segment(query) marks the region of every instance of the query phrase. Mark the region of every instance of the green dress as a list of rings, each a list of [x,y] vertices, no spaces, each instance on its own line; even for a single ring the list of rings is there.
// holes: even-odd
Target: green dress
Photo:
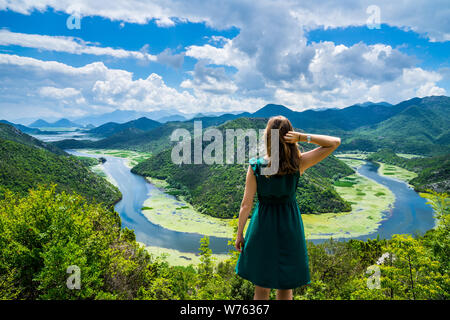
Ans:
[[[265,165],[264,158],[253,158],[249,161],[257,180],[257,194],[258,200],[244,238],[244,245],[238,259],[235,270],[238,275],[261,287],[277,289],[292,289],[310,283],[310,278],[308,258],[306,243],[301,215],[296,199],[296,190],[300,175],[300,173],[268,177],[261,175],[261,166]]]

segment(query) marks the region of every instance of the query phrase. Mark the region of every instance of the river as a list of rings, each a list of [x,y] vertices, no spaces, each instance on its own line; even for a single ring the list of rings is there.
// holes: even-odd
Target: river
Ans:
[[[123,196],[122,200],[115,205],[115,209],[119,214],[122,220],[122,226],[135,230],[136,240],[147,245],[173,249],[183,252],[197,252],[200,245],[200,239],[204,236],[199,234],[173,231],[152,223],[142,214],[141,209],[145,200],[150,197],[156,188],[144,178],[131,172],[126,165],[126,159],[109,156],[101,155],[108,160],[104,164],[104,171],[116,181]],[[433,209],[425,203],[426,199],[421,198],[418,194],[405,183],[378,174],[376,166],[369,161],[357,168],[358,173],[379,183],[390,189],[395,194],[395,202],[393,208],[388,211],[378,230],[374,233],[354,238],[364,240],[370,238],[389,238],[394,234],[407,234],[422,233],[434,227]],[[231,248],[227,243],[229,239],[210,236],[210,247],[213,253],[227,253]],[[100,158],[100,155],[93,155],[73,150],[65,150],[74,155]],[[315,243],[326,241],[324,239],[307,239]],[[170,194],[166,196],[175,198]]]
[[[96,155],[84,153],[73,150],[64,150],[68,153],[79,156],[96,157],[94,158],[102,157],[108,160],[103,164],[105,173],[111,176],[118,184],[119,189],[122,194],[122,199],[115,205],[115,209],[120,215],[122,222],[122,226],[134,230],[136,236],[136,240],[150,246],[154,246],[178,250],[182,252],[191,252],[195,253],[199,252],[200,239],[204,236],[196,233],[192,233],[180,232],[167,229],[151,222],[142,214],[141,209],[145,200],[149,198],[156,189],[156,187],[150,183],[143,177],[132,173],[126,165],[126,159],[104,155]],[[231,249],[228,245],[228,239],[210,236],[210,249],[215,253],[227,253]],[[174,196],[166,194],[170,198],[175,198]]]
[[[417,192],[406,183],[386,176],[380,176],[377,171],[377,167],[373,162],[367,161],[357,169],[358,173],[377,182],[385,186],[392,191],[395,196],[395,201],[392,209],[386,212],[386,216],[376,232],[356,238],[363,240],[376,238],[378,234],[382,238],[388,239],[394,234],[422,234],[434,227],[435,223],[434,215],[432,207],[426,204],[427,200],[419,196]]]

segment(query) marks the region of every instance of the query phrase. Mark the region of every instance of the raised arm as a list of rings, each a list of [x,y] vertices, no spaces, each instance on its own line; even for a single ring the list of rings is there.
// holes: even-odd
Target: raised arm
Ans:
[[[257,189],[257,185],[256,178],[250,165],[247,172],[246,182],[243,200],[242,200],[240,209],[238,227],[237,236],[235,244],[235,248],[240,252],[242,247],[244,243],[243,231],[247,220],[252,208],[253,204],[254,197],[256,193]]]
[[[341,144],[341,139],[337,137],[322,135],[302,133],[297,132],[293,131],[289,131],[285,136],[285,140],[290,143],[305,142],[307,141],[307,137],[309,134],[311,138],[310,142],[319,145],[320,147],[314,149],[304,153],[302,153],[302,158],[300,168],[301,175],[308,168],[313,166],[324,159],[332,153]]]

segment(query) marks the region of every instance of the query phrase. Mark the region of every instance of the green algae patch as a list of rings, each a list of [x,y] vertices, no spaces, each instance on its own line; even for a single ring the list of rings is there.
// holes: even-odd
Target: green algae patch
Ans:
[[[316,214],[302,214],[306,238],[311,239],[345,238],[356,237],[376,232],[381,222],[386,217],[383,212],[392,208],[395,198],[394,194],[387,188],[376,182],[357,173],[343,178],[334,186],[341,197],[352,204],[352,211],[348,212]],[[352,159],[341,159],[347,163]]]
[[[345,162],[347,165],[356,170],[358,168],[365,163],[365,160],[361,159],[362,160],[354,159],[350,159],[341,157],[337,157],[342,161]]]
[[[414,158],[422,158],[426,156],[421,155],[411,154],[397,153],[396,153],[398,156],[409,159]]]
[[[230,219],[223,219],[209,216],[198,212],[188,203],[181,198],[179,200],[172,196],[168,195],[160,188],[167,184],[160,180],[146,178],[151,183],[158,188],[151,189],[150,197],[144,202],[142,212],[147,219],[153,223],[161,226],[167,229],[183,232],[198,233],[203,235],[230,238],[234,235],[233,228],[230,223]],[[144,209],[146,207],[152,209]]]
[[[412,179],[416,177],[417,177],[417,173],[407,170],[398,166],[387,164],[380,162],[376,162],[379,164],[378,173],[379,175],[384,176],[405,182],[409,184],[408,182]]]
[[[130,169],[139,163],[148,159],[151,155],[151,153],[133,151],[129,150],[115,149],[77,149],[78,151],[90,154],[99,155],[104,155],[127,159],[128,160],[126,164]]]
[[[174,266],[187,266],[191,265],[196,266],[201,263],[200,259],[200,255],[196,253],[190,253],[182,252],[177,250],[153,246],[146,246],[141,242],[140,245],[144,246],[147,251],[154,257],[158,257],[165,260],[169,265]],[[230,258],[230,255],[226,254],[212,254],[213,262],[216,264],[224,261]],[[200,248],[200,242],[199,245]]]
[[[345,157],[350,157],[364,160],[365,159],[366,159],[368,155],[372,153],[372,152],[348,152],[344,153],[334,153],[334,156],[338,158]]]

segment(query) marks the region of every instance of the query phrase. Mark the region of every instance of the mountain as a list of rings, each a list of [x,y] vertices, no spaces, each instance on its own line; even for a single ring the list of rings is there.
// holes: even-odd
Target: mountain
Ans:
[[[297,112],[290,109],[282,105],[271,104],[267,104],[267,105],[255,112],[251,114],[253,118],[254,117],[258,117],[267,118],[277,115],[282,115],[288,118],[295,117],[294,115],[301,113],[302,112]]]
[[[56,154],[61,155],[67,155],[67,153],[59,148],[50,143],[46,143],[33,137],[29,135],[24,133],[12,125],[4,123],[0,123],[0,138],[17,142],[29,146],[40,149],[44,149]]]
[[[153,120],[158,121],[159,118],[168,117],[173,115],[177,113],[162,110],[158,111],[145,112],[130,110],[115,110],[115,111],[103,114],[97,115],[92,115],[86,116],[79,118],[73,120],[77,122],[84,125],[90,123],[96,126],[100,126],[104,124],[109,122],[113,122],[121,124],[143,117]]]
[[[52,127],[83,127],[83,126],[73,122],[65,118],[63,118],[57,121],[52,124]]]
[[[187,129],[192,134],[194,126],[194,121],[201,121],[203,129],[210,126],[217,126],[231,120],[242,117],[241,115],[227,114],[219,116],[208,116],[189,120],[181,122],[176,121],[164,123],[157,127],[147,131],[132,127],[117,132],[103,139],[96,141],[68,139],[55,142],[52,143],[62,149],[81,148],[102,148],[125,149],[138,151],[155,153],[159,152],[173,144],[170,140],[170,136],[174,130],[181,128]],[[105,125],[104,130],[112,131],[116,130],[118,124],[110,123]],[[250,116],[250,113],[245,113],[244,116]]]
[[[68,128],[75,127],[79,128],[83,126],[73,122],[65,118],[63,118],[59,120],[52,123],[50,123],[44,120],[40,119],[37,120],[30,124],[29,127],[36,128],[54,128],[63,127]]]
[[[164,123],[172,121],[185,121],[188,119],[183,116],[179,115],[170,115],[172,116],[167,116],[156,119],[158,120],[158,122]]]
[[[84,125],[90,123],[96,126],[99,126],[108,122],[123,123],[128,122],[143,117],[163,123],[173,121],[183,121],[198,117],[213,117],[222,115],[228,112],[203,112],[202,114],[194,113],[185,113],[174,110],[166,110],[162,109],[160,110],[147,112],[143,111],[125,110],[115,110],[115,111],[98,115],[90,115],[74,119],[73,121]],[[236,114],[242,113],[242,111],[229,112],[229,113]]]
[[[169,184],[171,194],[182,195],[199,211],[212,216],[224,218],[230,218],[239,212],[240,201],[243,195],[247,165],[237,164],[215,164],[211,165],[201,164],[189,164],[175,165],[171,159],[171,148],[167,148],[134,167],[132,172],[142,175],[166,180]],[[298,191],[298,200],[303,213],[317,213],[351,211],[351,206],[337,194],[332,185],[334,180],[353,173],[354,171],[344,163],[332,155],[314,167],[309,169],[301,176]],[[266,125],[266,120],[261,118],[241,118],[229,121],[218,127],[225,139],[225,130],[238,128],[243,129],[263,129]],[[203,142],[201,147],[205,148],[207,144]],[[308,150],[313,146],[304,146]],[[245,148],[248,149],[248,141]]]
[[[13,123],[6,120],[0,120],[0,123],[3,123],[11,125],[17,129],[25,133],[32,134],[37,134],[42,133],[39,129],[35,128],[30,128],[26,126],[19,124]]]
[[[422,98],[416,98],[405,101],[393,107],[402,110],[388,119],[370,126],[361,127],[351,133],[351,137],[344,140],[343,145],[344,149],[348,148],[353,149],[352,142],[359,139],[358,145],[364,145],[363,141],[369,142],[372,146],[369,151],[377,151],[378,148],[390,148],[398,152],[414,153],[421,154],[434,154],[445,153],[450,146],[450,97],[440,96],[433,96]]]
[[[367,102],[355,104],[356,105],[358,105],[364,107],[374,105],[374,104],[377,105],[391,106],[393,105],[387,102],[380,102],[376,103],[368,101]]]
[[[39,119],[28,125],[28,127],[34,128],[47,127],[51,127],[51,124],[45,120]]]
[[[147,118],[142,116],[141,118],[134,120],[121,124],[113,122],[109,122],[98,127],[90,130],[89,129],[88,133],[100,136],[108,137],[126,129],[130,129],[132,128],[141,130],[145,132],[157,127],[161,126],[161,123]]]

